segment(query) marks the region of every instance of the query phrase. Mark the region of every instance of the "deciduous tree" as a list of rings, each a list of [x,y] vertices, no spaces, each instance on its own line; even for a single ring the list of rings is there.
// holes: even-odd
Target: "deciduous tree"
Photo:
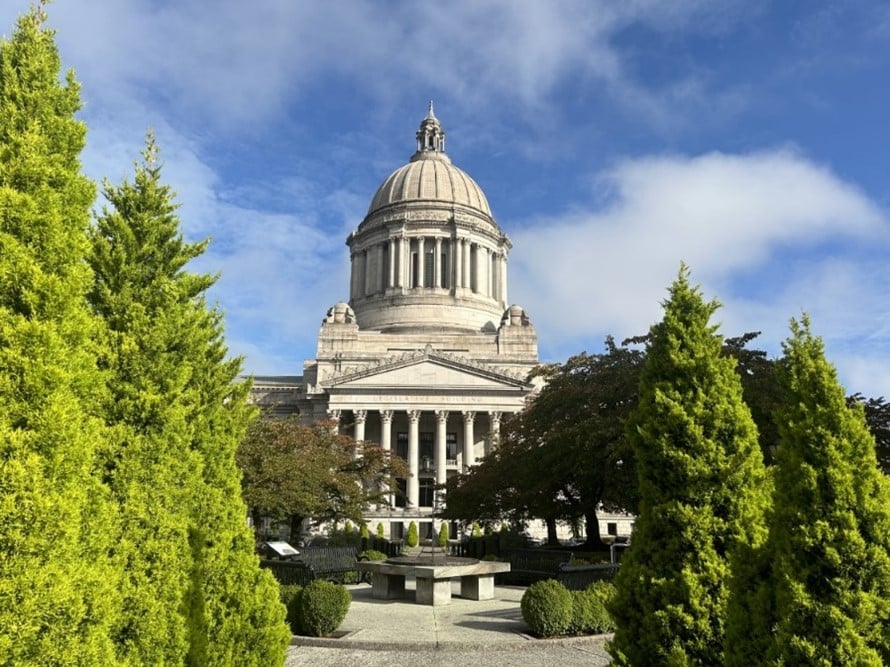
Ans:
[[[281,419],[259,419],[252,424],[238,450],[237,458],[242,474],[242,494],[257,521],[262,516],[290,520],[292,535],[298,535],[302,519],[335,520],[350,519],[360,523],[364,512],[371,503],[386,503],[391,489],[396,488],[396,478],[409,475],[407,464],[389,451],[368,442],[356,443],[352,438],[335,433],[331,422],[318,422],[311,425],[301,424],[297,418]]]

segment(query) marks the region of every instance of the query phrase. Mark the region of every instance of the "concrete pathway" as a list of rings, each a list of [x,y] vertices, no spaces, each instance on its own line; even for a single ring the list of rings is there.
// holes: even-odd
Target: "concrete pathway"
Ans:
[[[297,637],[288,651],[285,667],[316,667],[357,665],[362,667],[439,666],[472,665],[472,667],[517,666],[583,665],[597,667],[609,665],[610,659],[604,649],[605,636],[540,640],[529,636],[520,612],[520,600],[525,589],[521,587],[495,587],[495,600],[475,601],[458,598],[459,584],[455,581],[451,604],[438,607],[414,604],[413,598],[402,600],[376,600],[371,597],[371,587],[366,584],[348,586],[353,598],[348,615],[340,628],[340,638],[319,638]],[[410,579],[406,584],[408,596],[414,595],[414,582]]]

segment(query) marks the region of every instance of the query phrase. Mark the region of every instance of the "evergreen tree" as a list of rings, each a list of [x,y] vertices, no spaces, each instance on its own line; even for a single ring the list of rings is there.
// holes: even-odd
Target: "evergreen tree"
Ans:
[[[46,28],[42,4],[20,18],[11,39],[0,41],[0,665],[115,664],[108,626],[116,612],[116,581],[108,555],[115,535],[110,503],[95,469],[97,450],[107,435],[98,416],[103,378],[96,365],[98,320],[89,313],[85,298],[91,275],[84,261],[88,246],[86,233],[95,187],[81,172],[79,157],[85,142],[86,127],[74,117],[80,107],[79,88],[71,72],[60,82],[61,65],[53,32]]]
[[[241,360],[227,360],[220,311],[206,307],[205,294],[216,278],[185,272],[184,266],[203,252],[207,243],[184,243],[170,188],[162,183],[154,138],[149,135],[143,163],[136,166],[135,181],[103,188],[108,204],[92,233],[95,283],[90,300],[109,326],[107,364],[111,374],[107,413],[118,437],[106,460],[108,481],[120,505],[125,528],[117,555],[124,573],[125,607],[115,634],[122,657],[132,664],[265,665],[281,664],[288,637],[275,581],[258,566],[240,492],[234,452],[254,414],[246,402],[247,385],[236,383]]]
[[[848,406],[834,368],[825,360],[822,340],[812,335],[807,317],[791,323],[792,335],[785,344],[778,375],[789,397],[779,418],[781,443],[777,453],[776,484],[768,548],[769,560],[773,561],[774,617],[756,625],[769,632],[770,661],[778,664],[871,665],[890,664],[890,500],[887,483],[877,465],[874,442],[860,405]]]
[[[764,540],[765,473],[754,424],[742,398],[742,389],[731,358],[721,355],[722,339],[708,322],[719,305],[703,301],[698,289],[688,284],[688,270],[684,267],[670,289],[663,320],[651,328],[641,381],[639,405],[628,425],[636,457],[640,499],[632,546],[624,557],[616,581],[617,593],[610,608],[617,624],[614,639],[608,648],[618,664],[645,665],[721,664],[723,660],[724,617],[728,599],[729,553],[740,545]]]

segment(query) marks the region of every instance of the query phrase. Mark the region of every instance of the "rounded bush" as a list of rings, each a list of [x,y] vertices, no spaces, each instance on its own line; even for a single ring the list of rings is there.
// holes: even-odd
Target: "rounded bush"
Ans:
[[[440,530],[438,534],[438,546],[444,549],[448,545],[449,535],[449,527],[447,522],[443,522],[441,525]]]
[[[572,626],[573,614],[573,595],[560,582],[551,579],[536,582],[528,587],[521,600],[521,609],[523,618],[533,634],[546,637],[566,634]]]
[[[348,611],[351,601],[351,595],[345,587],[329,582],[321,580],[315,580],[302,589],[300,611],[300,622],[302,634],[321,637],[331,634],[340,626]]]
[[[359,557],[371,561],[380,561],[387,560],[388,557],[387,554],[377,550],[370,549],[361,553]]]
[[[416,547],[419,542],[419,535],[417,526],[415,522],[411,521],[409,525],[407,533],[405,542],[408,547]]]
[[[286,621],[291,630],[292,634],[301,634],[301,608],[303,587],[298,585],[281,586],[280,593],[281,600],[286,608]]]
[[[611,617],[606,608],[606,603],[614,593],[614,586],[609,582],[595,582],[582,591],[572,591],[573,605],[573,613],[572,624],[570,629],[573,634],[598,634],[611,631],[615,628]]]

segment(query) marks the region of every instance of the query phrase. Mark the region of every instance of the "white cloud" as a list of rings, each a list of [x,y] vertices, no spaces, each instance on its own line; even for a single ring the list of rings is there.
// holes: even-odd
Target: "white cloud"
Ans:
[[[794,151],[783,149],[744,155],[709,154],[696,157],[647,157],[624,161],[597,179],[602,201],[547,220],[533,220],[513,236],[514,247],[510,267],[513,299],[520,298],[532,315],[543,343],[560,356],[585,348],[598,350],[603,334],[612,333],[618,338],[643,333],[661,317],[660,304],[682,261],[690,265],[694,281],[702,284],[706,297],[715,297],[726,305],[718,314],[727,336],[754,329],[765,331],[763,341],[774,349],[786,334],[788,318],[809,311],[826,341],[877,330],[879,321],[885,330],[890,304],[873,286],[886,273],[879,258],[861,254],[863,248],[886,248],[890,237],[887,216],[859,190]],[[871,342],[884,353],[888,347],[887,335]]]

